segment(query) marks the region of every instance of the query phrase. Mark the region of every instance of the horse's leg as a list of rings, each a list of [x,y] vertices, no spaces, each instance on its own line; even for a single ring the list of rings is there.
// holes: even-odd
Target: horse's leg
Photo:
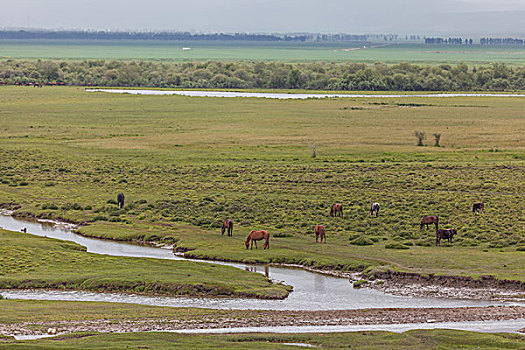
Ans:
[[[256,249],[258,249],[257,246],[257,241],[256,240],[252,240],[255,242]]]

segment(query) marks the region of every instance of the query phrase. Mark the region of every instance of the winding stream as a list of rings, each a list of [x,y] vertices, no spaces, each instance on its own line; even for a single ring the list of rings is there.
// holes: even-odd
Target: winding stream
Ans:
[[[320,98],[399,98],[422,97],[435,97],[439,98],[462,97],[525,97],[525,94],[517,94],[471,93],[447,93],[419,94],[321,94],[289,93],[268,93],[246,92],[218,91],[201,91],[179,90],[149,90],[127,89],[86,89],[87,92],[101,92],[140,95],[177,95],[195,97],[251,97],[277,99],[297,99]]]
[[[292,286],[294,290],[285,300],[265,300],[253,299],[151,296],[75,291],[25,290],[1,290],[1,295],[13,299],[57,300],[97,301],[132,303],[147,305],[178,307],[191,307],[221,309],[305,310],[331,310],[377,308],[402,308],[459,307],[499,305],[523,305],[523,303],[431,298],[393,296],[369,288],[354,289],[348,279],[329,276],[311,272],[301,269],[211,261],[199,261],[198,263],[222,264],[264,274],[273,279]],[[171,249],[158,248],[83,237],[72,232],[70,227],[43,222],[34,222],[17,219],[10,216],[0,215],[0,228],[19,232],[24,226],[30,234],[74,242],[87,247],[87,252],[116,256],[143,257],[161,259],[180,260],[185,258],[174,255]]]

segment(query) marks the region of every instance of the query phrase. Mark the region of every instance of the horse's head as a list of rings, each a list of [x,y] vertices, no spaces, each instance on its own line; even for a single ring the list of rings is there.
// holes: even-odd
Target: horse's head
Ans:
[[[249,244],[251,235],[251,231],[250,233],[247,237],[245,241],[246,250],[247,249],[249,249]]]
[[[454,229],[450,229],[450,236],[452,237],[453,235],[457,235],[457,229],[453,228]]]

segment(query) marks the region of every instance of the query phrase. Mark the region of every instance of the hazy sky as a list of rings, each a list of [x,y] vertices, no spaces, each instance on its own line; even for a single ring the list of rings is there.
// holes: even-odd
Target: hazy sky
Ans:
[[[0,27],[6,28],[23,27],[57,29],[166,30],[193,30],[203,32],[321,32],[431,34],[465,34],[510,35],[525,36],[525,0],[0,0]]]

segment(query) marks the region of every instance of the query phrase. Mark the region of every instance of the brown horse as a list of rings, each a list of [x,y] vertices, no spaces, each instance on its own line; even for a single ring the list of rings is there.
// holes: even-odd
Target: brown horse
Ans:
[[[424,215],[421,221],[420,228],[420,230],[423,229],[424,224],[428,230],[428,225],[431,224],[435,224],[435,229],[438,230],[438,222],[439,220],[437,216],[428,216]]]
[[[333,204],[330,211],[330,216],[333,217],[338,215],[338,212],[340,216],[343,217],[343,208],[342,204],[336,203],[337,204]]]
[[[477,202],[473,204],[472,212],[473,210],[474,214],[476,212],[483,212],[484,210],[484,203],[482,202]]]
[[[442,239],[446,239],[450,242],[448,243],[452,243],[452,237],[455,235],[457,235],[457,229],[437,229],[436,232],[436,246],[440,245],[441,238]]]
[[[229,219],[227,219],[223,222],[221,234],[224,235],[226,229],[228,230],[227,232],[227,236],[233,236],[233,221]]]
[[[247,237],[245,241],[245,245],[247,250],[248,249],[251,240],[251,248],[249,249],[253,249],[253,243],[255,242],[256,249],[257,249],[257,245],[256,241],[262,240],[265,239],[265,243],[263,245],[263,249],[269,249],[269,244],[270,234],[268,231],[264,230],[258,231],[254,231],[252,230]]]
[[[324,243],[326,243],[325,226],[316,224],[315,227],[314,231],[316,240],[316,243],[318,243],[318,239],[320,238],[320,243],[322,244],[324,239]]]
[[[117,196],[117,204],[118,208],[123,208],[124,206],[125,197],[123,193],[119,193]]]

